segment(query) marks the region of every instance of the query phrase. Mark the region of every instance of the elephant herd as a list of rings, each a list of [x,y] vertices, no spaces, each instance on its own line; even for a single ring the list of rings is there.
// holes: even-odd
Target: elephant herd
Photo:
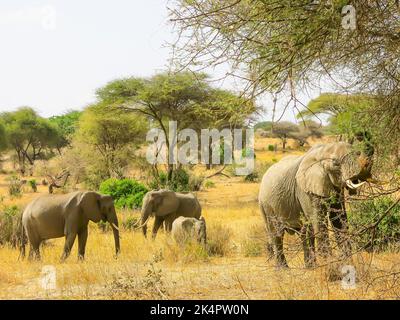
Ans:
[[[274,256],[278,267],[288,267],[283,250],[283,239],[285,232],[299,234],[302,242],[306,267],[313,267],[316,263],[315,239],[319,253],[323,256],[331,255],[328,227],[329,221],[334,231],[336,241],[344,257],[350,255],[351,249],[347,231],[347,219],[344,200],[344,193],[346,189],[352,194],[367,181],[371,181],[372,154],[356,148],[351,144],[343,142],[315,145],[306,154],[299,156],[288,156],[270,167],[263,176],[258,197],[261,214],[264,221],[267,235],[267,251]],[[38,197],[27,206],[22,215],[23,239],[20,253],[25,257],[25,248],[26,236],[30,244],[29,258],[40,259],[39,247],[42,241],[53,238],[65,237],[65,244],[61,259],[65,260],[69,255],[75,240],[78,236],[78,258],[83,260],[88,232],[88,222],[109,222],[113,231],[116,255],[120,252],[120,241],[118,221],[112,197],[89,191],[79,191],[62,195],[49,195]],[[151,237],[155,238],[158,230],[164,224],[165,230],[170,233],[179,244],[191,238],[206,246],[206,223],[201,214],[201,206],[197,198],[191,193],[184,194],[167,190],[149,191],[143,199],[140,224],[145,237],[147,233],[147,224],[150,217],[155,217]]]
[[[86,243],[88,235],[88,225],[89,221],[97,223],[101,221],[109,223],[113,231],[116,256],[120,251],[120,239],[117,215],[112,197],[91,191],[79,191],[68,194],[40,196],[31,202],[25,209],[22,215],[22,226],[21,257],[25,256],[26,236],[30,244],[29,259],[40,259],[40,244],[45,240],[54,238],[65,237],[65,244],[61,258],[62,262],[68,257],[77,236],[78,238],[78,259],[84,259]],[[183,194],[167,190],[149,191],[143,199],[141,226],[144,235],[146,237],[147,223],[150,216],[155,216],[155,221],[153,227],[152,235],[154,239],[163,222],[167,232],[171,232],[176,241],[181,242],[185,241],[189,238],[193,238],[205,246],[206,240],[206,231],[205,220],[201,216],[201,207],[199,202],[193,194]]]

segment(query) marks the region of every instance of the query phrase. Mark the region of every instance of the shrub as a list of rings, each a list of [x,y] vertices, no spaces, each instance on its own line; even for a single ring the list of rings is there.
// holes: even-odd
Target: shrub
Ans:
[[[214,182],[210,180],[206,180],[204,184],[204,187],[208,189],[209,188],[213,188],[215,187],[215,183]]]
[[[36,193],[37,191],[37,183],[35,179],[31,179],[33,180],[29,180],[28,182],[30,186],[32,189],[32,191]]]
[[[181,168],[174,171],[171,179],[169,182],[166,172],[159,172],[159,175],[149,183],[149,189],[167,189],[178,192],[198,191],[200,190],[204,180],[203,176],[190,175],[185,169]]]
[[[232,234],[231,229],[219,224],[212,226],[207,231],[207,247],[209,255],[219,256],[223,256],[227,255],[230,251],[231,247],[230,246],[230,241]]]
[[[109,195],[113,197],[116,208],[141,208],[144,195],[148,192],[148,189],[142,184],[132,179],[119,179],[111,178],[101,182],[99,190],[101,193]]]
[[[265,162],[257,162],[253,172],[243,178],[247,182],[258,182],[262,177],[267,170],[272,164],[273,163]]]
[[[123,228],[126,230],[132,231],[136,229],[137,227],[138,222],[140,218],[136,216],[127,215],[129,216],[124,216],[121,225],[122,223]]]
[[[270,144],[268,146],[268,151],[275,151],[275,146]]]
[[[351,209],[349,213],[349,222],[352,233],[356,234],[356,237],[353,236],[353,240],[357,246],[368,250],[383,251],[388,249],[400,241],[400,204],[395,205],[390,211],[375,228],[365,228],[372,225],[377,222],[380,217],[394,204],[394,200],[389,197],[386,196],[370,200],[356,202],[351,205]],[[362,231],[361,234],[356,233]]]
[[[0,245],[9,244],[13,247],[17,247],[18,243],[21,239],[22,232],[21,218],[22,212],[19,207],[15,206],[6,206],[0,213]]]
[[[259,176],[257,172],[255,171],[253,171],[253,172],[245,176],[244,179],[247,182],[257,182],[259,180]]]
[[[13,197],[20,197],[22,192],[22,186],[21,182],[18,178],[17,176],[13,175],[8,179],[9,183],[8,188],[9,195]]]

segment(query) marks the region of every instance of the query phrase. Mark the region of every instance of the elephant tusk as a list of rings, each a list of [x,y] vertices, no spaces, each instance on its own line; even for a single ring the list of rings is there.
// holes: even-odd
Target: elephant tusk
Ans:
[[[345,182],[348,187],[352,189],[356,189],[362,186],[362,185],[366,183],[366,181],[364,181],[360,183],[355,184],[349,179],[350,180],[346,180]]]
[[[117,226],[113,223],[111,223],[111,224],[115,229],[119,231],[119,227]]]

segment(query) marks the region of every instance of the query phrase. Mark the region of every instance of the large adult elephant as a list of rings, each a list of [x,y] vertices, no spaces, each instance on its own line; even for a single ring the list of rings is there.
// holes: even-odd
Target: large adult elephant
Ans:
[[[29,256],[30,259],[35,258],[40,260],[40,253],[39,248],[42,241],[48,239],[57,238],[65,236],[65,243],[61,261],[65,260],[69,255],[77,235],[78,237],[78,258],[83,259],[85,254],[85,250],[88,233],[88,225],[89,221],[98,222],[102,221],[109,222],[112,228],[114,236],[116,255],[120,250],[120,246],[118,222],[113,200],[109,195],[103,195],[89,191],[79,191],[73,193],[58,195],[46,195],[38,197],[29,204],[24,211],[22,217],[22,224],[31,246]],[[24,243],[21,248],[23,257],[25,254]]]
[[[155,238],[158,231],[163,222],[164,222],[167,233],[171,231],[173,221],[178,217],[182,216],[185,217],[189,217],[200,218],[201,214],[201,206],[196,196],[190,193],[179,193],[168,190],[159,190],[157,191],[150,191],[144,196],[141,214],[141,220],[142,230],[145,237],[147,233],[147,223],[150,216],[154,216],[155,218],[152,233],[153,240]]]
[[[303,156],[289,156],[270,167],[264,175],[261,183],[259,195],[259,204],[266,226],[270,252],[275,255],[276,262],[279,267],[288,267],[283,251],[283,238],[285,231],[292,233],[300,233],[302,240],[306,267],[311,267],[316,263],[315,252],[315,238],[317,239],[318,249],[321,254],[326,256],[331,253],[328,234],[328,220],[330,220],[333,227],[336,239],[343,255],[348,256],[351,250],[347,235],[347,219],[344,200],[344,188],[354,191],[362,185],[371,177],[372,154],[357,150],[350,144],[343,142],[316,145]]]

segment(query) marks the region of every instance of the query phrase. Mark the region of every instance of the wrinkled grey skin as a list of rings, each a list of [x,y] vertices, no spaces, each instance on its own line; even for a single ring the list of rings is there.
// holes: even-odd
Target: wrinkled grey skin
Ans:
[[[157,191],[151,191],[146,194],[143,200],[141,215],[142,230],[145,237],[147,233],[147,223],[150,216],[155,216],[155,221],[153,226],[152,235],[153,239],[155,238],[159,228],[164,223],[166,231],[170,232],[172,228],[172,224],[176,218],[181,216],[188,217],[200,218],[201,214],[201,207],[199,202],[193,194],[189,193],[186,194],[174,192],[169,190],[161,190]]]
[[[343,255],[348,256],[351,250],[350,244],[346,236],[347,232],[347,219],[344,201],[344,188],[348,188],[354,192],[360,182],[369,179],[372,160],[359,151],[355,151],[350,144],[342,142],[314,146],[304,156],[288,156],[269,168],[263,177],[260,188],[259,197],[259,204],[269,240],[269,252],[275,255],[276,262],[278,267],[288,267],[283,251],[283,240],[284,232],[299,233],[302,240],[306,267],[311,267],[315,265],[315,238],[317,238],[318,250],[324,257],[331,253],[328,234],[328,220],[330,220],[334,230],[336,239]]]
[[[171,233],[172,236],[178,244],[183,244],[188,241],[192,239],[196,241],[204,247],[206,246],[206,238],[207,240],[206,231],[206,225],[205,220],[202,216],[200,219],[184,217],[178,217],[173,223]]]
[[[88,225],[89,221],[97,222],[104,221],[108,221],[112,228],[114,236],[116,255],[120,250],[118,221],[112,197],[105,195],[101,195],[95,192],[87,191],[78,191],[73,193],[58,195],[47,195],[38,197],[29,204],[24,211],[22,217],[22,224],[30,245],[29,259],[40,259],[40,255],[39,248],[42,241],[48,239],[57,238],[65,236],[65,244],[61,260],[64,261],[69,255],[75,239],[78,235],[78,258],[83,259],[85,254],[85,250],[88,233]],[[20,250],[23,257],[25,254],[24,244]]]

